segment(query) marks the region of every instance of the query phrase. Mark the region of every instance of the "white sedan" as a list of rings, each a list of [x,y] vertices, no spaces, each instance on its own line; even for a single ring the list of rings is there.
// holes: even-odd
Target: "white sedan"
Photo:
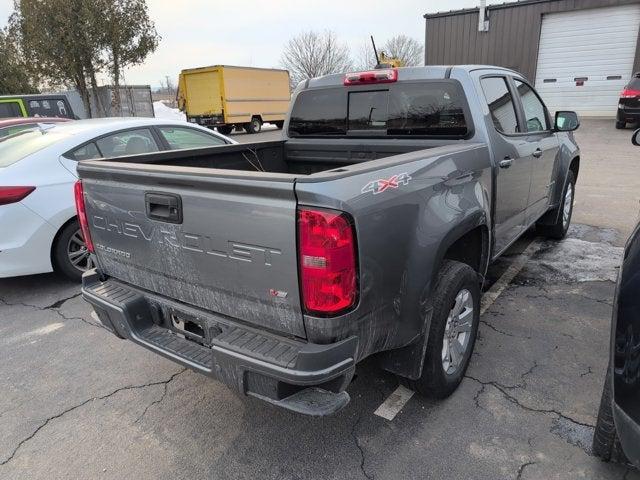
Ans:
[[[76,216],[73,185],[77,179],[76,165],[79,160],[106,158],[168,150],[216,146],[236,142],[211,130],[184,122],[145,118],[108,118],[77,121],[52,125],[44,125],[29,131],[24,131],[0,140],[0,278],[48,272],[55,270],[73,279],[79,279],[84,271],[93,267]]]

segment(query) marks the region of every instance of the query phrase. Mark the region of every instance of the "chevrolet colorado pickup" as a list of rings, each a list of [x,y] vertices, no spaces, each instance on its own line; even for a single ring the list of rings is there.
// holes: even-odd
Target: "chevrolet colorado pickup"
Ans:
[[[334,413],[349,402],[348,388],[358,362],[374,354],[381,367],[421,394],[443,399],[457,389],[470,360],[479,323],[480,293],[488,265],[534,223],[544,235],[562,239],[570,223],[580,155],[572,133],[579,125],[575,112],[556,112],[554,120],[530,83],[515,71],[489,66],[428,66],[331,75],[302,82],[294,92],[282,140],[129,156],[107,161],[82,161],[75,190],[79,221],[98,268],[84,274],[82,292],[106,328],[172,360],[217,379],[240,392],[300,413],[323,415]]]

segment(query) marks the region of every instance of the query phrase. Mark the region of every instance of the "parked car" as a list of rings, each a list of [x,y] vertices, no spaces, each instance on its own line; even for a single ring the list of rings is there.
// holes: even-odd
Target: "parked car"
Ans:
[[[630,81],[621,92],[617,112],[616,121],[615,125],[617,129],[621,129],[625,128],[627,123],[637,123],[640,119],[640,72],[635,73]]]
[[[479,321],[481,286],[488,266],[533,224],[550,238],[564,238],[570,223],[581,154],[571,132],[579,126],[575,112],[557,111],[554,122],[532,85],[516,71],[487,66],[432,66],[378,70],[327,76],[309,80],[296,89],[282,140],[187,151],[121,157],[118,161],[81,162],[76,187],[78,216],[97,267],[84,273],[82,292],[108,329],[170,359],[222,381],[241,392],[294,411],[320,416],[334,412],[350,401],[347,391],[357,362],[376,353],[381,365],[418,393],[441,399],[451,394],[461,382],[471,357]]]
[[[59,117],[71,119],[75,119],[76,117],[69,103],[68,99],[65,95],[53,94],[32,94],[30,95],[12,95],[0,96],[0,118],[21,117]]]
[[[77,219],[74,201],[73,185],[77,178],[76,167],[78,160],[101,158],[187,148],[223,145],[235,142],[209,130],[182,122],[141,119],[97,119],[45,125],[40,128],[25,131],[0,139],[0,249],[0,278],[47,272],[56,270],[78,281],[83,271],[92,267],[93,262],[87,251],[84,238]]]
[[[14,118],[0,119],[0,139],[7,136],[26,130],[36,128],[40,125],[45,125],[70,121],[66,118],[46,117],[18,117]]]
[[[629,461],[640,468],[640,295],[640,221],[626,243],[621,268],[619,272],[616,293],[614,298],[611,337],[610,360],[606,378],[593,441],[593,453],[606,461]],[[640,129],[634,133],[634,144],[638,145],[637,139]]]

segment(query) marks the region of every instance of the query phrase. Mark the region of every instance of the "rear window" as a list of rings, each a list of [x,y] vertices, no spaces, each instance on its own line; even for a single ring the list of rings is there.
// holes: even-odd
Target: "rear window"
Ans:
[[[56,133],[52,130],[43,133],[39,130],[30,130],[17,133],[11,136],[0,139],[0,167],[6,167],[15,163],[32,154],[68,137],[66,134]]]
[[[413,136],[431,136],[464,137],[471,131],[466,116],[466,101],[460,85],[454,81],[424,81],[417,83],[402,83],[381,86],[341,87],[303,91],[298,95],[292,110],[289,127],[289,135],[293,137],[304,136],[390,136],[394,137]]]
[[[0,118],[22,117],[23,116],[18,102],[10,101],[6,102],[0,102]]]

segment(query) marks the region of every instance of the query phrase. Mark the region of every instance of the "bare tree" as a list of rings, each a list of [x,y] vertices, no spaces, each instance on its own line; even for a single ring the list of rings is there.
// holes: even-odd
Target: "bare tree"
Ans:
[[[377,63],[376,57],[371,42],[362,43],[355,53],[354,58],[354,70],[360,71],[364,71],[374,69]]]
[[[401,60],[405,66],[417,66],[424,65],[423,47],[417,40],[402,34],[390,38],[384,45],[382,49],[385,55]]]
[[[320,32],[311,31],[301,33],[288,41],[281,56],[281,65],[289,71],[293,87],[300,82],[309,78],[335,73],[345,72],[351,69],[352,63],[347,45],[340,43],[337,39],[335,33],[328,31]]]

